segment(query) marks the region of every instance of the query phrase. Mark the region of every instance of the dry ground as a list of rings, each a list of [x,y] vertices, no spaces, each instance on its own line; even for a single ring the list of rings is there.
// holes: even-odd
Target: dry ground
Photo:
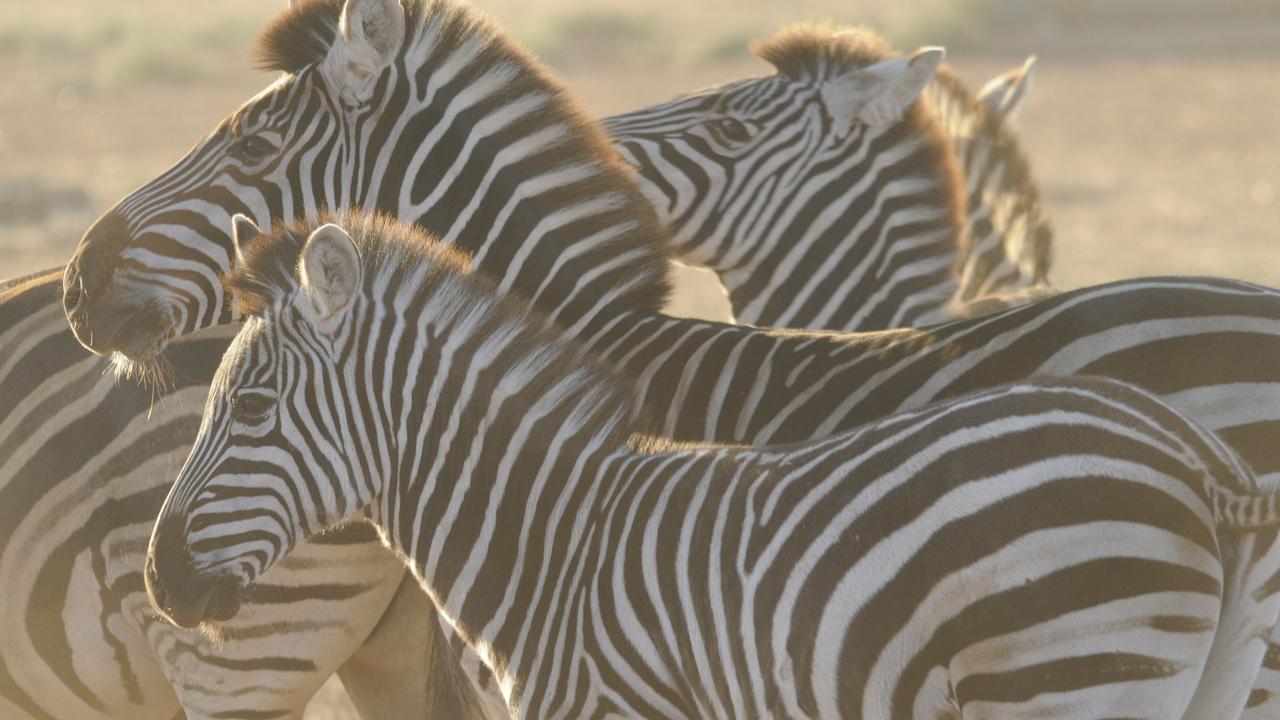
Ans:
[[[1230,16],[1194,0],[1037,0],[1036,4],[1007,0],[805,0],[783,4],[759,0],[659,0],[643,5],[616,0],[494,0],[479,4],[551,62],[596,113],[615,112],[662,100],[680,91],[768,70],[745,53],[744,43],[785,21],[831,17],[885,27],[902,48],[935,41],[951,46],[950,60],[975,83],[1038,52],[1040,67],[1019,124],[1056,229],[1054,284],[1063,289],[1121,277],[1161,273],[1227,275],[1280,286],[1280,5],[1273,0],[1234,0]],[[172,164],[220,118],[269,80],[247,68],[247,49],[253,30],[285,3],[211,0],[195,5],[154,0],[108,3],[97,0],[52,0],[36,5],[7,0],[0,7],[0,278],[61,264],[93,218],[134,187]],[[313,703],[308,719],[353,717],[336,686]]]

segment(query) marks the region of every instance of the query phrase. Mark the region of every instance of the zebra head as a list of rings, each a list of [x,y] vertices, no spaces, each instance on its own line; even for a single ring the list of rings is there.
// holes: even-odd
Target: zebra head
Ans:
[[[314,217],[318,209],[365,201],[371,181],[361,153],[370,135],[387,132],[378,124],[402,67],[398,63],[405,37],[405,10],[394,0],[322,0],[297,3],[266,28],[260,40],[261,65],[284,72],[281,77],[231,115],[172,168],[126,197],[99,219],[84,235],[64,273],[64,308],[75,335],[84,346],[99,354],[118,353],[135,361],[155,357],[169,338],[232,319],[220,279],[234,261],[229,217],[244,212],[266,227],[275,218]]]
[[[798,241],[786,226],[797,221],[810,223],[809,215],[866,199],[845,197],[855,188],[880,185],[873,176],[885,164],[900,163],[922,144],[946,154],[945,138],[931,130],[922,133],[917,99],[945,56],[941,48],[922,48],[908,58],[892,58],[885,43],[869,31],[802,26],[788,29],[752,49],[778,69],[775,75],[729,83],[660,105],[609,119],[605,124],[629,162],[639,170],[641,186],[674,237],[676,250],[687,260],[723,274],[737,272],[772,253],[778,243]]]
[[[249,317],[227,351],[212,384],[197,441],[162,508],[149,547],[145,581],[154,606],[179,626],[191,627],[207,620],[227,620],[239,610],[241,592],[299,541],[365,511],[386,468],[375,472],[366,459],[380,455],[364,443],[375,422],[361,415],[366,403],[344,397],[359,362],[344,354],[347,320],[360,313],[361,266],[355,247],[344,229],[328,223],[309,233],[299,224],[283,230],[274,243],[260,243],[257,257],[246,261],[267,271],[248,280],[261,295],[248,302]],[[238,250],[259,233],[250,220],[237,215],[235,234]]]

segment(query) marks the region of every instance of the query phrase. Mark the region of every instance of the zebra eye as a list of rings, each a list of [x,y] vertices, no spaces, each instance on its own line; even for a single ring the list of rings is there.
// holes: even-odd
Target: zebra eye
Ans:
[[[276,400],[274,396],[259,392],[240,392],[232,399],[231,410],[232,418],[237,422],[250,426],[258,425],[266,420],[276,405]]]
[[[277,147],[270,141],[260,136],[248,135],[235,140],[229,151],[232,157],[247,164],[252,164],[267,158],[277,152]]]
[[[715,124],[715,128],[724,139],[731,142],[745,142],[751,139],[751,132],[746,124],[732,117],[725,116],[718,119]]]

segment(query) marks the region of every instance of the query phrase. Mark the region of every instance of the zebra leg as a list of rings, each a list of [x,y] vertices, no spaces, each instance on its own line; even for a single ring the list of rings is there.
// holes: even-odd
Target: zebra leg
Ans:
[[[436,610],[415,579],[406,572],[396,594],[379,623],[358,650],[338,670],[338,675],[361,716],[367,720],[396,720],[402,718],[421,718],[445,720],[487,717],[472,687],[454,656],[442,631]]]

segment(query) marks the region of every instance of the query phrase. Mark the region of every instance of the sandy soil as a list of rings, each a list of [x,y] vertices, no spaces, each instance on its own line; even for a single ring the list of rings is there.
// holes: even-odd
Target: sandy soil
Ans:
[[[1135,32],[1084,26],[1075,17],[1034,17],[1001,28],[984,50],[954,49],[949,59],[977,84],[1032,52],[1040,53],[1038,74],[1020,119],[1021,134],[1034,163],[1056,232],[1054,283],[1064,289],[1116,278],[1163,273],[1226,275],[1280,287],[1280,81],[1280,5],[1274,15],[1252,16],[1250,23],[1179,26],[1135,24]],[[16,6],[0,8],[0,278],[63,263],[92,219],[137,185],[168,167],[219,119],[270,79],[246,70],[243,47],[212,55],[220,70],[197,80],[127,83],[104,91],[85,79],[101,53],[96,49],[15,48],[2,32],[15,26]],[[744,53],[719,52],[703,62],[646,62],[667,52],[661,37],[639,55],[612,62],[562,60],[558,70],[596,113],[611,113],[662,100],[684,90],[768,70]],[[502,0],[485,7],[520,33],[548,5]],[[808,0],[787,15],[768,2],[744,6],[758,24],[782,18],[807,19],[824,14],[831,5]],[[306,715],[310,720],[354,718],[339,687],[331,683]],[[41,11],[56,19],[90,7],[85,0],[57,0]],[[548,11],[561,14],[586,8],[625,6],[620,0],[600,3],[555,0]],[[216,0],[205,10],[212,24],[225,6],[243,20],[244,6]],[[715,24],[698,19],[682,23],[686,33],[715,32]],[[718,0],[705,7],[724,13],[736,3]],[[251,10],[265,17],[276,7],[269,3]],[[160,7],[151,0],[138,7]]]

